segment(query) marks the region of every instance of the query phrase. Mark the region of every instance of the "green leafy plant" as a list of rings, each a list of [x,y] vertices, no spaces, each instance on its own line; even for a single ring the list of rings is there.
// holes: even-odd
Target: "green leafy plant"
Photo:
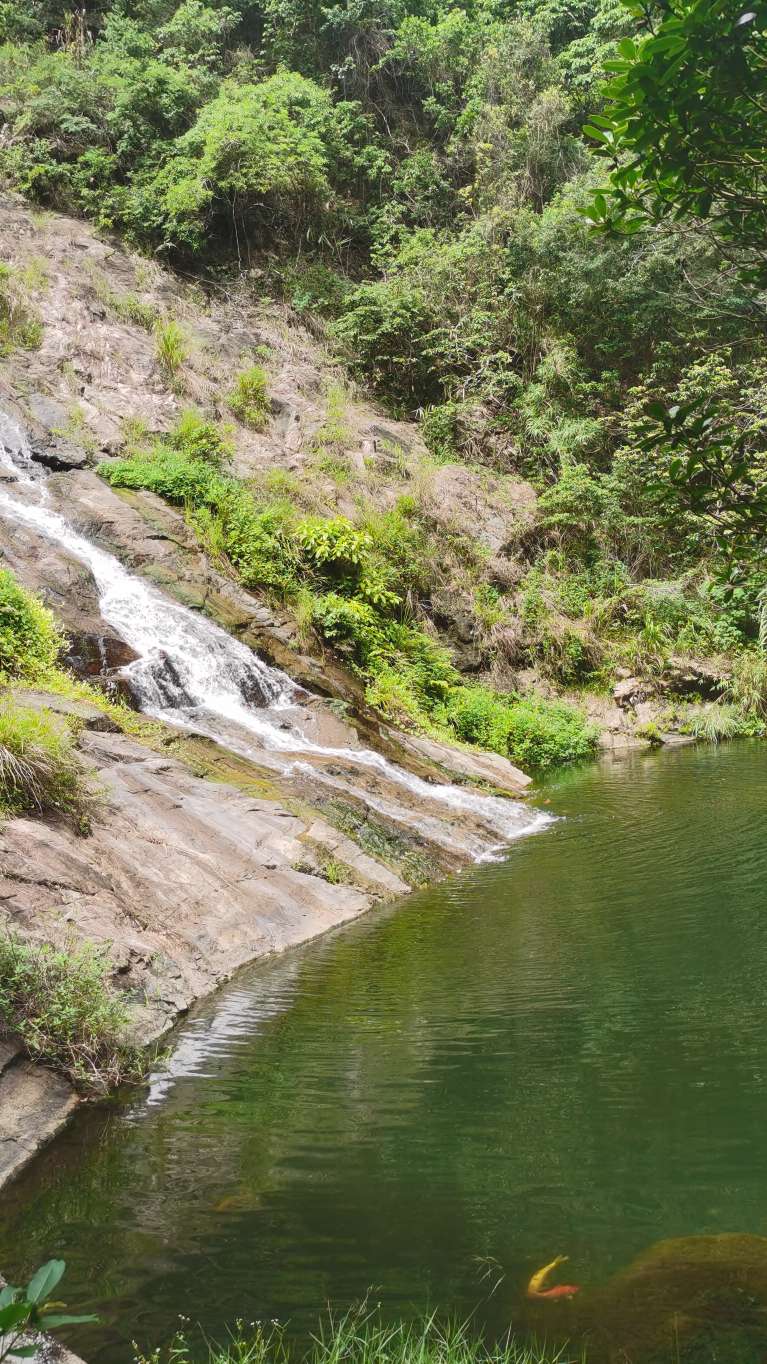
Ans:
[[[558,765],[585,759],[593,755],[596,746],[597,732],[576,708],[561,702],[554,702],[535,697],[505,698],[481,687],[458,687],[448,693],[444,707],[444,718],[460,739],[498,752],[527,767],[542,771]]]
[[[182,414],[175,426],[168,435],[167,443],[171,450],[177,451],[186,460],[201,460],[215,468],[219,468],[231,457],[232,451],[231,443],[215,422],[208,420],[193,409],[187,409]]]
[[[10,678],[21,677],[34,678],[55,665],[63,646],[63,637],[54,620],[53,614],[34,597],[20,586],[9,569],[0,569],[0,677]]]
[[[39,1353],[40,1344],[29,1338],[40,1332],[46,1332],[61,1326],[94,1323],[99,1319],[92,1315],[72,1315],[61,1311],[63,1304],[49,1300],[65,1273],[65,1263],[60,1260],[51,1260],[38,1269],[24,1289],[8,1285],[0,1289],[0,1364],[9,1359],[33,1358]]]
[[[767,114],[758,93],[763,86],[767,47],[763,15],[732,0],[672,0],[657,21],[644,15],[645,32],[636,39],[624,38],[614,59],[605,64],[612,75],[605,91],[608,103],[604,113],[592,117],[585,130],[611,167],[610,183],[595,194],[586,212],[596,226],[630,236],[649,224],[676,217],[696,220],[748,263],[748,277],[763,287],[767,274],[765,239],[767,224]]]
[[[114,991],[110,984],[111,969],[106,951],[86,943],[59,949],[46,944],[26,943],[10,932],[0,934],[0,1027],[18,1039],[32,1058],[68,1076],[76,1086],[87,1092],[103,1093],[125,1081],[141,1079],[147,1062],[140,1048],[129,1039],[131,1017],[125,998]]]

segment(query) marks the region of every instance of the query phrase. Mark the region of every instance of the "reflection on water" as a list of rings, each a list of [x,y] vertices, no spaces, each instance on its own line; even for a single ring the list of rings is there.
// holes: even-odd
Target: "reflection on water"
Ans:
[[[13,1277],[54,1253],[68,1260],[67,1297],[73,1309],[100,1311],[103,1323],[74,1337],[90,1360],[127,1361],[133,1337],[143,1344],[169,1336],[181,1312],[217,1334],[231,1318],[279,1317],[304,1330],[328,1301],[343,1306],[372,1288],[387,1312],[410,1313],[436,1303],[463,1314],[488,1294],[482,1266],[497,1260],[506,1277],[480,1313],[493,1329],[529,1318],[523,1290],[532,1272],[559,1252],[570,1256],[566,1277],[585,1286],[573,1304],[547,1304],[548,1312],[588,1312],[608,1278],[659,1239],[725,1233],[767,1235],[767,842],[764,837],[766,751],[756,743],[636,757],[565,776],[548,790],[551,812],[567,816],[541,835],[513,846],[505,863],[483,865],[316,944],[254,969],[185,1025],[168,1071],[139,1097],[85,1114],[9,1193],[0,1230],[0,1263]],[[585,1320],[556,1317],[558,1331]]]

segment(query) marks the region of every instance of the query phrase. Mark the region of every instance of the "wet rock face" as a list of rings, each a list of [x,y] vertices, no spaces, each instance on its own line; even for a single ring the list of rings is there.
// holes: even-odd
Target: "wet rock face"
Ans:
[[[70,632],[68,642],[61,660],[77,677],[90,679],[98,677],[109,678],[117,671],[136,660],[138,656],[134,650],[116,635],[105,632],[107,627],[95,632],[75,631]]]
[[[63,1126],[77,1105],[77,1099],[70,1085],[59,1077],[26,1061],[20,1047],[12,1042],[0,1040],[0,1187],[14,1176]]]
[[[30,527],[3,520],[0,524],[0,565],[10,568],[21,583],[42,598],[64,628],[66,640],[62,661],[79,677],[90,679],[114,672],[135,659],[136,654],[101,616],[98,592],[90,574],[82,563],[42,536],[38,536]]]
[[[17,819],[0,826],[0,925],[62,944],[74,935],[106,944],[124,985],[148,1002],[142,1031],[148,1036],[162,1030],[183,1010],[255,956],[300,942],[367,909],[372,897],[404,893],[407,887],[392,871],[360,853],[356,845],[322,820],[289,814],[277,796],[261,799],[191,774],[181,762],[154,752],[122,734],[87,726],[79,738],[85,761],[92,764],[105,801],[89,838],[80,837],[64,823],[52,827],[35,820]],[[303,839],[310,834],[314,844],[324,844],[364,877],[365,892],[357,885],[334,885],[292,869],[305,859]],[[59,708],[76,704],[41,696],[41,702]]]

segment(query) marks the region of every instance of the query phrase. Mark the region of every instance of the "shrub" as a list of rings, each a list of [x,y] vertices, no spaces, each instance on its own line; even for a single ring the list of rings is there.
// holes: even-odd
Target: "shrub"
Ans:
[[[388,397],[398,407],[409,407],[439,399],[441,393],[425,351],[424,343],[434,321],[423,291],[394,280],[359,284],[348,296],[343,314],[331,327],[349,367]]]
[[[267,377],[262,367],[255,366],[237,375],[233,389],[227,397],[227,404],[235,416],[245,425],[257,431],[263,430],[267,424],[270,413],[270,409],[267,388]]]
[[[522,765],[542,770],[594,756],[598,735],[596,728],[588,723],[580,711],[562,702],[548,701],[541,698],[522,698],[512,706],[512,721],[509,731],[508,744],[509,756]]]
[[[209,421],[193,409],[189,409],[183,412],[176,425],[167,437],[167,444],[189,460],[203,460],[215,467],[220,467],[231,455],[231,446],[215,422]]]
[[[126,1080],[140,1078],[144,1068],[140,1049],[127,1038],[130,1016],[126,1001],[109,986],[110,969],[106,953],[89,943],[58,949],[46,944],[24,943],[12,933],[0,934],[0,1025],[20,1040],[31,1057],[67,1075],[80,1088],[102,1092]]]
[[[576,709],[562,702],[552,702],[537,698],[506,699],[482,687],[459,687],[450,692],[441,716],[461,740],[508,755],[523,766],[540,770],[592,756],[596,744],[596,732]]]
[[[89,811],[92,801],[68,731],[47,712],[24,707],[8,701],[0,709],[0,816],[59,813],[71,816],[82,833],[89,830]]]
[[[511,719],[511,707],[484,687],[459,687],[451,692],[447,701],[445,718],[458,737],[465,742],[505,754],[507,753]]]
[[[452,402],[439,405],[426,406],[421,418],[421,433],[428,450],[437,462],[446,463],[459,459],[458,420],[459,404]]]
[[[63,640],[52,614],[33,596],[22,588],[8,569],[0,569],[0,678],[32,677],[54,666],[62,648]]]

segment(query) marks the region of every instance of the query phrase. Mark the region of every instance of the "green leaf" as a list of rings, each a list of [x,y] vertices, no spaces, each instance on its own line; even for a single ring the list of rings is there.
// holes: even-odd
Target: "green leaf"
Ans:
[[[609,134],[602,129],[596,127],[592,124],[586,124],[583,128],[583,133],[589,137],[604,144],[608,144],[613,141],[612,134]]]
[[[648,415],[658,422],[666,423],[668,417],[667,409],[664,404],[657,400],[649,402],[647,409]]]
[[[0,1312],[0,1335],[6,1334],[22,1323],[28,1321],[30,1314],[30,1305],[25,1302],[7,1304]]]
[[[52,1260],[40,1267],[30,1282],[26,1290],[26,1294],[28,1301],[36,1305],[48,1298],[60,1281],[65,1271],[65,1262],[61,1260]]]
[[[53,1313],[51,1314],[43,1314],[41,1318],[41,1324],[46,1330],[65,1325],[92,1323],[98,1322],[99,1317],[93,1314],[79,1315]]]

